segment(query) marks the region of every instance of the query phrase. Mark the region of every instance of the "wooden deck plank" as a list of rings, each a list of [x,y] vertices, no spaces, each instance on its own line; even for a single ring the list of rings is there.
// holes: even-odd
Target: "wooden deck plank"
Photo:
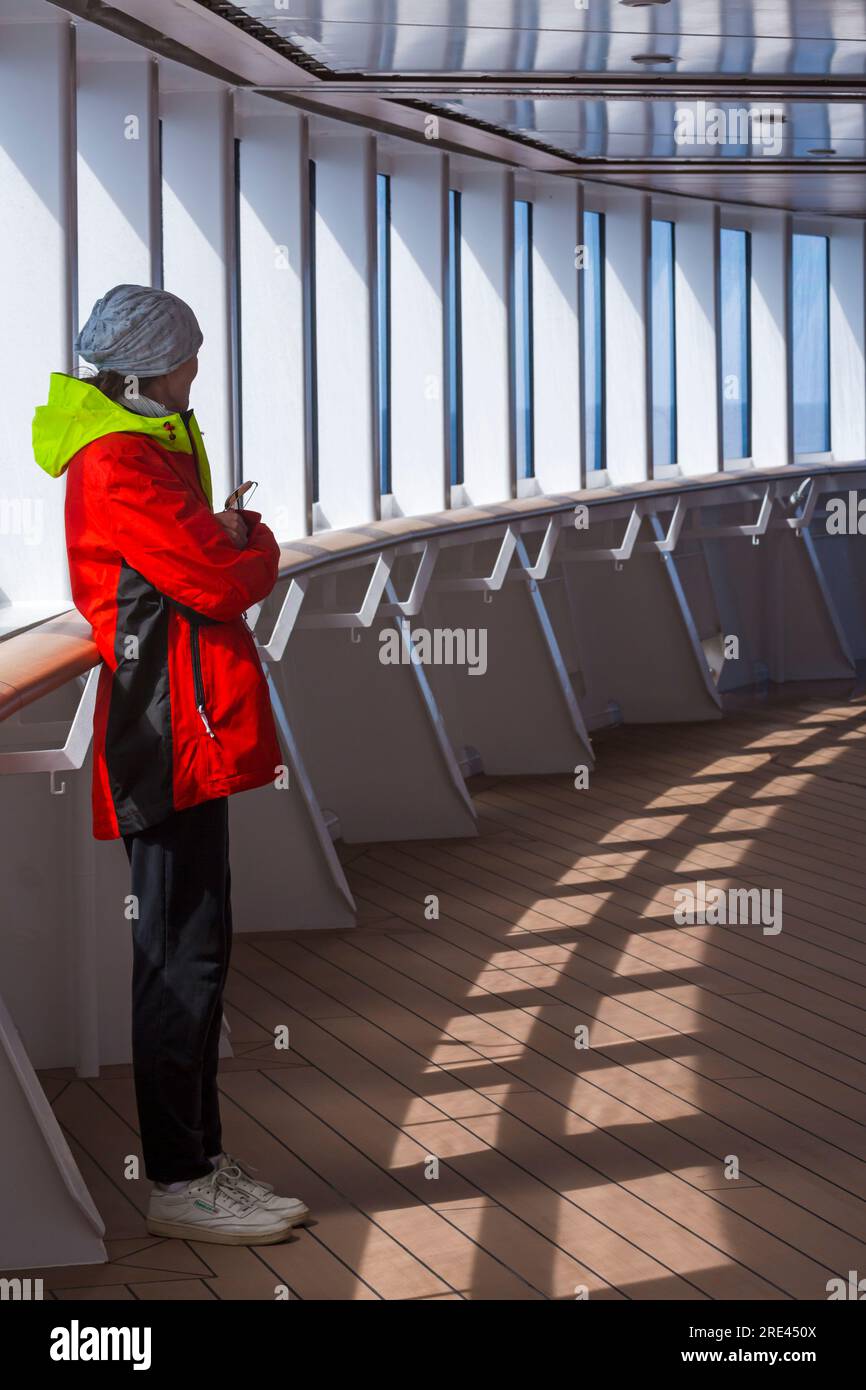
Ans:
[[[681,861],[654,849],[650,852],[637,850],[628,854],[588,853],[534,838],[529,828],[533,824],[507,807],[500,815],[502,823],[513,825],[512,833],[495,839],[485,836],[484,840],[473,842],[473,848],[488,853],[492,850],[515,865],[524,864],[553,875],[555,883],[562,889],[575,885],[610,893],[624,882],[644,884],[648,901],[659,892],[659,887],[678,882]],[[843,968],[849,959],[861,960],[859,944],[850,937],[840,934],[826,924],[810,923],[798,917],[795,933],[782,931],[783,942],[773,941],[783,950],[813,948],[836,968]],[[729,931],[725,944],[726,950],[740,944],[742,932],[735,936]],[[713,881],[714,874],[705,872],[697,876]],[[693,934],[701,928],[688,927],[688,932]],[[727,876],[717,875],[717,880],[724,883]]]
[[[216,1295],[204,1280],[184,1280],[167,1283],[156,1282],[144,1284],[133,1283],[129,1286],[136,1299],[143,1301],[213,1301]]]
[[[331,1287],[333,1298],[354,1300],[398,1295],[395,1291],[416,1272],[405,1260],[404,1252],[375,1227],[360,1211],[347,1207],[341,1195],[247,1114],[243,1107],[229,1101],[221,1105],[226,1145],[262,1171],[285,1195],[302,1195],[315,1215],[315,1241],[301,1239],[304,1254],[298,1247],[298,1233],[291,1242],[257,1249],[257,1258],[286,1281],[295,1296],[303,1299],[320,1297],[323,1286]],[[94,1082],[107,1102],[130,1123],[135,1117],[135,1103],[132,1079],[113,1078],[110,1083]],[[382,1294],[355,1272],[351,1261],[362,1251],[368,1268],[384,1269],[394,1284],[386,1283]],[[226,1258],[224,1249],[199,1242],[192,1247],[209,1266]],[[271,1297],[275,1279],[266,1280],[259,1288],[270,1290],[264,1296]],[[232,1074],[221,1068],[221,1078]],[[236,1265],[244,1263],[238,1255]]]
[[[274,1073],[275,1083],[296,1098],[299,1092],[306,1097],[307,1113],[326,1116],[330,1126],[339,1128],[357,1152],[375,1152],[378,1170],[384,1177],[383,1163],[391,1164],[395,1143],[403,1160],[401,1170],[406,1201],[413,1191],[414,1198],[403,1211],[379,1210],[379,1221],[386,1216],[404,1240],[414,1235],[414,1228],[427,1224],[434,1213],[425,1204],[420,1185],[424,1180],[425,1146],[410,1136],[399,1137],[368,1108],[321,1074]],[[545,1193],[549,1225],[558,1232],[558,1243],[577,1259],[577,1252],[590,1246],[594,1252],[594,1265],[600,1277],[628,1288],[632,1281],[657,1290],[656,1296],[684,1298],[702,1297],[698,1288],[585,1212],[575,1204],[557,1201],[554,1194]],[[488,1297],[480,1248],[469,1240],[449,1276],[458,1280],[455,1290],[467,1297]],[[472,1144],[460,1137],[469,1150],[469,1169],[491,1172],[501,1165],[500,1156],[481,1142]],[[495,1273],[492,1296],[530,1298],[540,1296],[522,1281],[507,1278],[504,1269]],[[453,1156],[448,1165],[451,1178],[464,1170]],[[531,1192],[539,1187],[538,1181],[525,1174],[526,1188]],[[606,1267],[615,1263],[615,1280],[608,1279]],[[437,1245],[432,1245],[430,1253],[438,1255]]]
[[[610,1106],[612,1097],[621,1096],[640,1110],[622,1122],[642,1125],[644,1133],[648,1117],[658,1122],[677,1118],[684,1113],[692,1113],[689,1123],[708,1127],[707,1152],[722,1155],[730,1151],[731,1129],[721,1127],[714,1117],[694,1109],[689,1102],[692,1093],[699,1094],[694,1085],[689,1092],[679,1087],[679,1097],[672,1106],[667,1096],[671,1084],[662,1088],[635,1068],[634,1060],[622,1075],[605,1060],[603,1076],[591,1068],[583,1072],[580,1081],[603,1091],[605,1104]],[[520,1046],[512,1048],[512,1059],[501,1063],[501,1070],[509,1069],[519,1084],[529,1081],[549,1094],[570,1096],[574,1083],[571,1077],[565,1077],[565,1085],[555,1074],[543,1071],[544,1055],[561,1062],[564,1050],[560,1039],[554,1039],[551,1045],[544,1036],[532,1033],[532,1048],[527,1048],[526,1021],[519,1035]],[[793,1126],[771,1126],[763,1123],[761,1131],[772,1147],[756,1149],[767,1157],[793,1145],[800,1152],[810,1152],[806,1137]],[[861,1164],[840,1161],[837,1151],[827,1154],[825,1146],[813,1140],[811,1144],[812,1161],[823,1163],[839,1181],[846,1167],[854,1170],[847,1175],[854,1191],[859,1191],[863,1173]],[[751,1137],[750,1126],[754,1129],[754,1115],[739,1113],[733,1096],[723,1096],[722,1113],[740,1127],[737,1137],[737,1153],[755,1152],[755,1140]],[[501,1028],[510,1032],[514,1026],[512,1018],[497,1011],[489,1017]],[[419,933],[418,950],[423,946],[438,949],[440,944],[431,936]],[[412,1023],[399,1016],[396,1020],[402,1037]],[[373,1009],[370,1016],[386,1027],[381,1011]],[[349,939],[351,946],[361,949],[363,945],[357,934]],[[274,943],[274,949],[283,957],[285,946]],[[339,988],[339,980],[331,977],[330,988]],[[717,1096],[709,1099],[719,1108]],[[441,933],[444,922],[436,924]],[[604,1122],[612,1122],[609,1112]],[[374,970],[371,979],[380,978]]]
[[[615,926],[617,922],[616,904],[605,903],[605,906],[593,914],[585,913],[585,925],[590,926],[594,932],[601,933],[608,929],[609,924]],[[633,945],[633,952],[636,956],[641,949],[640,940],[642,938],[635,933]],[[383,849],[377,848],[373,856],[374,859],[383,858],[389,851]],[[855,1014],[848,1014],[847,1017],[852,1022],[859,1018],[859,1011]],[[844,1003],[839,1003],[832,1006],[842,1012],[845,1007]],[[833,1061],[833,1075],[838,1070],[840,1063]],[[584,939],[591,938],[592,932],[584,931],[583,935]],[[712,997],[712,992],[708,990],[706,993],[708,998]],[[542,929],[546,926],[543,921],[539,924]],[[626,970],[628,962],[626,961],[623,967],[624,972]],[[635,924],[635,919],[631,918],[633,927]],[[644,973],[638,965],[639,973]],[[405,853],[405,847],[403,847],[401,852]],[[627,926],[628,920],[628,916],[625,919]],[[749,992],[747,987],[743,992]],[[723,929],[717,929],[717,933]],[[640,934],[643,935],[643,928]],[[748,981],[744,983],[748,986]],[[396,852],[392,850],[391,853]]]
[[[563,818],[561,823],[579,833],[601,835],[606,845],[643,837],[648,855],[690,851],[700,865],[709,867],[717,875],[784,889],[791,917],[796,922],[814,923],[816,906],[824,908],[823,894],[831,884],[827,905],[839,918],[838,928],[843,932],[856,922],[865,887],[856,880],[845,882],[839,873],[829,877],[827,860],[812,868],[798,844],[785,849],[765,848],[765,841],[749,827],[747,835],[729,830],[721,835],[717,820],[707,817],[704,825],[698,825],[698,812],[663,814],[663,808],[652,808],[648,817],[646,803],[623,804],[600,816],[601,798],[597,799],[592,817],[576,806],[567,786],[550,784],[543,786],[526,781],[518,788],[509,788],[508,793]],[[687,878],[690,871],[678,853],[680,878]]]
[[[866,1263],[866,933],[861,905],[866,897],[866,702],[806,700],[757,706],[712,724],[618,729],[596,735],[597,765],[583,793],[567,777],[473,778],[480,834],[473,840],[337,846],[359,904],[359,928],[348,932],[253,934],[236,938],[226,1006],[236,1054],[219,1069],[226,1143],[284,1192],[306,1198],[313,1220],[280,1245],[249,1250],[151,1239],[142,1222],[150,1183],[124,1179],[124,1160],[139,1151],[131,1069],[114,1066],[90,1083],[61,1068],[44,1072],[45,1087],[108,1228],[108,1264],[41,1271],[48,1298],[123,1299],[309,1299],[573,1299],[583,1287],[596,1298],[825,1298],[826,1279]],[[699,880],[720,886],[782,888],[783,932],[766,938],[757,927],[676,926],[674,892]],[[291,1051],[274,1052],[273,1029],[290,1026]],[[575,1050],[574,1029],[587,1026],[592,1047]],[[439,919],[423,915],[428,893],[439,895]],[[739,1158],[740,1178],[725,1177],[728,1156]],[[424,1176],[434,1156],[440,1176]]]
[[[308,1084],[321,1087],[327,1079],[310,1068],[226,1077],[224,1089],[230,1097],[240,1093],[244,1108],[326,1178],[341,1195],[362,1211],[411,1256],[418,1273],[412,1282],[401,1278],[399,1296],[393,1283],[391,1297],[451,1290],[467,1297],[494,1298],[533,1297],[529,1288],[431,1209],[411,1198],[409,1190],[322,1116],[319,1108],[297,1103],[297,1093],[308,1095]],[[361,1123],[374,1124],[373,1112],[365,1111]],[[397,1280],[394,1268],[383,1271],[393,1280]],[[365,1264],[359,1271],[368,1277]],[[427,1288],[418,1287],[426,1278]]]
[[[435,864],[512,904],[515,909],[522,907],[567,927],[598,923],[621,928],[647,965],[674,973],[685,968],[691,981],[721,995],[742,993],[752,989],[780,991],[780,997],[802,1005],[817,991],[829,998],[853,1028],[866,1028],[866,1012],[861,1005],[863,981],[857,982],[858,965],[838,959],[836,971],[780,954],[784,930],[774,938],[747,924],[709,932],[699,927],[673,925],[674,893],[678,881],[649,866],[595,892],[557,883],[549,873],[545,879],[542,860],[531,863],[525,851],[491,853],[482,845],[455,845],[443,849],[417,851],[424,863]],[[376,850],[371,857],[380,859],[385,850]]]
[[[658,923],[654,939],[665,941],[680,952],[692,950],[688,942],[698,934],[713,945],[719,968],[730,971],[743,970],[747,961],[759,960],[764,968],[792,974],[794,979],[808,979],[812,984],[826,976],[825,988],[837,998],[860,1004],[861,986],[866,985],[866,962],[832,950],[825,938],[813,947],[808,937],[792,935],[789,928],[770,941],[746,926],[729,928],[723,940],[701,927],[671,928],[675,889],[683,882],[681,871],[656,854],[634,857],[630,863],[615,868],[583,858],[581,870],[558,872],[554,861],[520,846],[478,842],[468,843],[454,842],[445,852],[499,874],[504,887],[512,882],[534,892],[538,908],[547,911],[558,902],[588,906],[603,889],[620,906],[631,905],[648,926]],[[797,929],[811,925],[797,918]],[[666,938],[657,935],[667,927],[671,934]]]
[[[628,1006],[659,1021],[675,1023],[676,1006],[690,1007],[699,1002],[701,1011],[721,1025],[726,1055],[749,1065],[754,1040],[760,1038],[772,1050],[764,1056],[763,1067],[782,1081],[802,1078],[802,1065],[795,1060],[799,1050],[826,1063],[826,1070],[816,1070],[814,1083],[833,1093],[834,1102],[849,1112],[862,1113],[862,1095],[853,1088],[832,1080],[833,1059],[826,1061],[821,1045],[789,1034],[784,1028],[757,1014],[749,1014],[736,999],[725,999],[671,974],[656,972],[647,976],[634,947],[639,969],[631,968],[620,952],[587,931],[580,932],[579,947],[561,947],[561,965],[538,964],[529,958],[520,965],[518,977],[528,984],[543,987],[562,1002],[582,1002],[569,987],[572,976],[604,994],[631,990]],[[508,932],[509,908],[499,900],[491,903],[489,895],[438,871],[439,877],[435,879],[444,914],[479,928],[485,936],[501,937]],[[386,865],[385,880],[402,882],[410,902],[414,884],[430,885],[432,869],[423,874],[411,865],[412,876],[402,872],[409,858],[404,851],[381,850],[375,858]],[[519,928],[541,942],[557,924],[521,913]],[[845,1140],[866,1156],[866,1129],[858,1137],[841,1115],[831,1123],[843,1133]]]
[[[698,816],[697,824],[706,824],[711,812],[722,811],[727,819],[721,824],[759,830],[765,843],[784,849],[795,846],[806,851],[819,848],[826,861],[839,867],[841,877],[857,882],[861,862],[853,829],[860,824],[856,819],[843,838],[836,835],[827,827],[828,811],[838,814],[840,807],[826,799],[809,805],[800,779],[791,779],[787,792],[772,779],[758,773],[729,777],[689,780],[691,765],[687,758],[674,755],[666,762],[662,751],[655,749],[654,762],[629,760],[622,749],[595,779],[593,791],[611,804],[621,804],[622,789],[617,786],[627,763],[633,770],[628,782],[630,792],[643,796],[648,810],[688,809],[690,816]]]
[[[536,877],[534,888],[525,888],[522,875],[503,858],[485,856],[484,851],[466,846],[439,851],[423,850],[422,864],[454,871],[447,881],[460,894],[458,880],[483,891],[468,898],[503,914],[511,903],[522,924],[546,926],[542,919],[549,916],[552,926],[579,927],[617,950],[619,971],[628,974],[628,961],[634,958],[644,984],[650,983],[643,964],[671,975],[667,987],[660,978],[655,987],[661,992],[680,983],[682,977],[708,995],[734,996],[759,993],[779,1001],[772,1015],[833,1050],[814,1049],[828,1075],[845,1080],[861,1094],[866,1090],[866,1065],[859,1060],[866,1024],[866,1012],[822,988],[820,973],[804,965],[800,981],[777,971],[773,944],[760,937],[753,939],[754,959],[729,958],[723,947],[714,952],[705,935],[698,946],[691,940],[692,928],[673,927],[670,921],[640,918],[641,898],[618,890],[612,902],[609,895],[582,894],[578,897],[541,898],[538,893],[553,886]],[[403,852],[399,860],[384,859],[381,850],[372,859],[412,868],[415,857]],[[700,959],[718,958],[720,968],[714,973],[700,969]],[[846,1027],[826,1014],[831,1007],[846,1020]],[[727,941],[730,931],[716,929],[715,938]],[[860,1099],[853,1101],[857,1113],[861,1113]],[[523,907],[534,913],[529,920]],[[720,984],[716,977],[724,969]]]
[[[426,1127],[480,1113],[498,1114],[498,1107],[489,1096],[473,1090],[458,1078],[435,1072],[418,1053],[379,1030],[368,1027],[361,1049],[356,1045],[357,1027],[364,1022],[356,1017],[329,1019],[327,1033],[310,1022],[299,1028],[292,1010],[292,1030],[298,1046],[308,1058],[406,1133],[414,1126],[422,1133]],[[546,1238],[499,1207],[495,1222],[483,1225],[478,1243],[500,1260],[507,1251],[509,1266],[533,1287],[540,1270],[555,1270],[558,1282],[552,1290],[545,1286],[545,1296],[561,1297],[582,1283],[597,1296],[617,1296],[614,1291],[564,1252],[552,1247]],[[418,1189],[427,1203],[453,1220],[455,1211],[487,1211],[496,1204],[472,1183],[455,1185],[439,1180],[434,1188]],[[240,966],[272,990],[284,983],[288,996],[294,998],[296,977],[264,957],[257,963],[251,955]],[[246,990],[246,1005],[252,1009],[287,1008],[257,996],[253,985]]]
[[[699,1191],[688,1184],[672,1180],[668,1170],[645,1163],[641,1181],[645,1192],[655,1180],[659,1193],[665,1193],[667,1216],[675,1213],[685,1221],[690,1207],[697,1212],[706,1205]],[[600,1128],[591,1133],[591,1125],[584,1125],[586,1148],[593,1154],[593,1162],[602,1165],[603,1175],[616,1182],[620,1176],[634,1168],[635,1154]],[[502,1108],[519,1114],[522,1107],[531,1107],[547,1100],[539,1096],[524,1095],[502,1100]],[[567,1128],[574,1117],[559,1113],[559,1118],[551,1122],[547,1132],[555,1135]],[[818,1286],[813,1268],[805,1266],[802,1271],[805,1287],[813,1292]],[[713,1213],[701,1210],[697,1222],[703,1221],[703,1232],[714,1228]],[[483,1115],[465,1121],[474,1132],[490,1118]],[[766,1269],[772,1269],[780,1262],[778,1249],[774,1259],[768,1256],[765,1260]],[[753,1253],[762,1245],[762,1238],[751,1232]],[[532,1166],[532,1172],[545,1172],[544,1166]],[[338,946],[334,942],[328,954],[332,957]],[[620,1196],[620,1211],[628,1203]],[[791,1262],[789,1254],[786,1262],[789,1275]],[[389,982],[389,993],[398,991]],[[377,953],[377,961],[383,965],[381,953]],[[567,1061],[567,1052],[563,1047],[563,1056]],[[803,1293],[798,1296],[813,1296]]]
[[[64,1288],[58,1288],[52,1292],[52,1297],[59,1301],[135,1301],[136,1295],[131,1292],[128,1286],[121,1284],[104,1284],[99,1285]]]
[[[633,729],[603,756],[594,773],[594,787],[616,801],[634,792],[651,791],[652,800],[678,797],[698,810],[705,799],[711,811],[718,804],[730,807],[740,819],[765,808],[768,800],[775,798],[781,816],[778,828],[771,822],[765,829],[768,844],[792,838],[800,842],[812,835],[840,864],[857,873],[857,838],[866,826],[866,790],[849,783],[845,793],[826,768],[803,774],[777,760],[776,749],[727,759],[722,742],[716,743],[717,760],[708,762],[713,749],[695,740],[694,732],[687,732],[673,744],[662,729],[650,742],[649,730]],[[837,828],[828,824],[828,818],[837,819],[844,812],[845,822]],[[627,765],[632,775],[622,777]]]
[[[631,815],[628,810],[618,817],[564,803],[563,787],[547,786],[538,791],[525,781],[503,793],[492,790],[484,794],[484,805],[517,806],[536,823],[536,836],[556,831],[572,838],[566,847],[572,848],[574,837],[589,835],[605,847],[638,847],[647,852],[658,849],[687,856],[679,870],[685,882],[691,877],[707,877],[705,873],[695,874],[688,861],[747,885],[781,887],[793,903],[795,915],[813,921],[830,912],[837,920],[837,930],[852,934],[858,920],[856,899],[830,890],[826,876],[820,887],[793,866],[781,864],[766,854],[756,851],[752,839],[730,837],[721,845],[696,841],[684,827],[686,815]],[[748,873],[743,873],[743,859],[748,855]]]

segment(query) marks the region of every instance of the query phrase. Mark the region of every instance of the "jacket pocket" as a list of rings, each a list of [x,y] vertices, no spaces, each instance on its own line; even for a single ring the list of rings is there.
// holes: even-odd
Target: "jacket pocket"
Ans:
[[[189,618],[190,640],[195,702],[196,708],[205,730],[211,739],[215,738],[215,734],[210,722],[208,714],[202,669],[200,638],[200,624]]]

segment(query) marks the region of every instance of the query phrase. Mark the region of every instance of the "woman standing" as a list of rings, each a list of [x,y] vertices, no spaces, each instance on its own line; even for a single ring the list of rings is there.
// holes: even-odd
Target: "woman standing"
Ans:
[[[278,577],[279,546],[256,512],[213,511],[210,473],[200,432],[188,402],[203,336],[191,308],[169,292],[120,284],[98,301],[76,342],[76,351],[98,370],[89,380],[53,374],[47,404],[36,411],[32,433],[37,462],[54,477],[66,473],[66,533],[73,600],[89,623],[102,660],[94,720],[93,810],[96,839],[122,838],[130,861],[133,899],[133,1064],[145,1172],[154,1183],[146,1223],[151,1234],[233,1244],[272,1243],[308,1214],[300,1200],[280,1197],[223,1150],[217,1084],[222,1001],[232,942],[227,796],[272,782],[281,762],[262,665],[243,612],[269,595]]]

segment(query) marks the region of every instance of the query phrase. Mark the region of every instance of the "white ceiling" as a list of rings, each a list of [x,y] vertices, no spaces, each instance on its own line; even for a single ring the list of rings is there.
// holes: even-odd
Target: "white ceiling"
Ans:
[[[58,7],[116,29],[180,65],[215,64],[226,81],[272,93],[314,112],[345,116],[421,140],[418,108],[441,112],[442,144],[540,170],[726,201],[786,207],[798,211],[866,218],[866,0],[676,0],[637,7],[615,0],[561,0],[246,0],[109,0],[105,7],[83,0],[0,0],[0,18],[12,8],[43,12]],[[782,116],[773,145],[701,142],[684,144],[675,140],[676,113],[701,101],[724,110],[772,111]],[[673,59],[648,65],[634,62],[642,54]]]
[[[674,60],[656,68],[681,74],[854,75],[866,73],[866,17],[862,0],[672,0],[635,7],[618,0],[589,0],[585,8],[577,8],[574,0],[287,0],[287,12],[277,8],[273,0],[252,0],[240,7],[338,72],[374,75],[479,74],[497,75],[633,73],[642,71],[633,57],[658,53]]]
[[[866,106],[855,102],[749,102],[746,106],[757,114],[769,108],[784,118],[767,131],[767,142],[719,143],[715,136],[719,130],[736,132],[737,103],[725,100],[707,103],[708,122],[695,127],[700,137],[687,151],[676,142],[677,116],[684,104],[673,99],[651,101],[564,97],[520,98],[497,96],[448,99],[444,104],[450,111],[486,121],[579,158],[645,159],[688,157],[724,160],[731,157],[784,158],[810,157],[810,150],[832,147],[840,158],[866,158]],[[724,123],[711,119],[712,109],[725,113]],[[697,101],[687,103],[697,115]]]
[[[347,100],[364,91],[438,110],[579,163],[591,176],[713,197],[862,216],[866,208],[866,0],[680,0],[636,6],[617,0],[546,0],[285,0],[285,12],[271,0],[250,0],[242,9],[315,61],[325,91],[345,91]],[[674,138],[678,111],[702,99],[722,109],[773,110],[779,139],[741,144],[701,140],[685,146]]]

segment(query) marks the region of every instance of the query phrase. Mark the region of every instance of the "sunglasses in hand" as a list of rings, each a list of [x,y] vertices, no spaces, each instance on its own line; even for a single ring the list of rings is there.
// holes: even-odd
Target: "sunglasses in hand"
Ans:
[[[244,499],[249,500],[258,485],[256,481],[248,480],[242,484],[230,494],[225,503],[225,510],[243,510],[244,503]]]

